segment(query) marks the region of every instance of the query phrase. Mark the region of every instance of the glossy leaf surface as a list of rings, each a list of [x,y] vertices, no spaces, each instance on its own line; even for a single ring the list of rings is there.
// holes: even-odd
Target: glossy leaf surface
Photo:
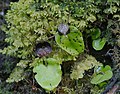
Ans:
[[[106,39],[104,38],[101,39],[100,37],[99,39],[93,40],[92,45],[95,50],[101,50],[104,46],[106,42]]]
[[[58,45],[64,50],[70,54],[74,56],[76,56],[80,53],[84,51],[84,44],[82,34],[76,27],[72,26],[70,28],[70,33],[69,33],[65,36],[66,35],[61,35],[57,34],[55,37],[55,39]]]

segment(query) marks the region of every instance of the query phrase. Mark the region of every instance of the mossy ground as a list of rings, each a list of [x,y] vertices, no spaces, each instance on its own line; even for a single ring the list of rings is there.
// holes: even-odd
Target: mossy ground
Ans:
[[[26,79],[17,83],[14,83],[16,82],[9,84],[10,83],[6,83],[6,80],[9,76],[12,71],[19,60],[18,58],[8,56],[0,54],[0,94],[46,94],[44,90],[38,85],[34,78],[34,73],[30,70],[29,69],[26,73]],[[71,62],[64,62],[62,65],[63,76],[60,84],[59,85],[51,94],[55,93],[58,94],[89,94],[90,91],[91,93],[92,94],[97,94],[102,91],[102,92],[107,88],[101,88],[99,85],[98,87],[91,84],[90,81],[89,77],[93,71],[92,69],[84,73],[88,74],[83,78],[80,80],[71,80],[69,75],[74,64],[73,61],[69,61]],[[103,62],[106,66],[107,64],[110,65],[112,67],[114,74],[114,76],[118,78],[118,80],[116,84],[118,84],[120,85],[120,49],[118,44],[118,46],[113,44],[114,45],[105,45],[105,46],[102,50],[98,52],[93,49],[91,45],[91,41],[93,40],[87,39],[85,40],[87,51],[86,51],[89,55],[93,55],[98,61]],[[1,30],[0,31],[0,49],[2,49],[8,45],[8,44],[4,42],[5,37],[6,37],[5,33]],[[17,0],[12,0],[10,1],[8,0],[3,1],[5,2],[1,1],[0,6],[2,8],[4,8],[4,13],[9,8],[7,5],[5,9],[2,5],[4,3],[9,4],[9,2],[14,1],[19,1]],[[104,24],[106,24],[107,23],[103,23],[95,22],[94,25],[100,25],[100,28],[105,29]],[[4,16],[5,15],[0,15],[0,25],[1,27],[2,23],[5,23]],[[117,41],[118,33],[113,32],[113,40],[115,37]],[[111,82],[112,84],[112,81],[109,81],[108,85],[108,87]],[[118,90],[117,93],[118,94],[120,93],[120,90]],[[106,53],[110,50],[113,52]],[[0,12],[2,11],[1,9]],[[107,15],[110,16],[112,15]],[[117,69],[116,67],[117,65]],[[107,53],[107,56],[106,54]],[[112,56],[111,54],[112,53]]]

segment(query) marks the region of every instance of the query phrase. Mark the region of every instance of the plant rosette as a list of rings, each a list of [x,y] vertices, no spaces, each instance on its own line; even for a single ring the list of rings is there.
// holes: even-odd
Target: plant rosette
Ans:
[[[100,84],[100,83],[110,79],[113,75],[111,67],[108,65],[104,66],[106,67],[101,66],[103,67],[99,67],[96,71],[96,74],[94,76],[91,81],[92,84]]]

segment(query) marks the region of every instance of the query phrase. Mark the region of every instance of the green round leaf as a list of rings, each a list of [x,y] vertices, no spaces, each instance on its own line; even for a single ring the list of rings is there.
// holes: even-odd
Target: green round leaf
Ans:
[[[98,28],[96,29],[91,33],[93,35],[91,35],[93,40],[99,38],[101,34],[100,28],[99,30]]]
[[[95,50],[101,50],[104,46],[106,42],[106,39],[104,38],[101,39],[100,37],[99,39],[93,40],[92,45]]]
[[[76,27],[72,26],[70,26],[70,33],[65,36],[66,35],[62,35],[56,34],[55,39],[58,45],[64,50],[70,54],[74,56],[76,56],[80,53],[84,51],[84,43],[83,39],[82,34]]]
[[[35,67],[34,66],[33,72],[37,73],[35,76],[35,78],[39,85],[43,88],[49,91],[55,89],[53,88],[57,87],[61,80],[62,70],[61,72],[61,67],[58,63],[57,65],[57,60],[53,59],[48,59],[45,61],[49,64],[46,66],[42,64],[42,63]]]

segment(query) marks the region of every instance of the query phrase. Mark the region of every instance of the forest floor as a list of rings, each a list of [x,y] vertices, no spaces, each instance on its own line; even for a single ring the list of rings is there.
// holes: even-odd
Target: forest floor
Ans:
[[[45,94],[45,92],[38,84],[34,83],[35,78],[34,80],[32,73],[28,74],[32,77],[26,80],[21,81],[17,83],[6,83],[6,79],[7,79],[14,68],[18,61],[19,60],[14,57],[12,57],[0,54],[0,94]],[[97,52],[90,46],[92,44],[88,44],[89,54],[93,56],[99,61],[104,63],[105,65],[109,64],[112,68],[114,75],[111,79],[106,87],[103,91],[103,94],[114,94],[115,90],[119,91],[118,92],[117,94],[120,94],[119,86],[118,85],[120,82],[120,69],[116,69],[115,66],[119,64],[118,63],[120,64],[120,47],[119,47],[115,45],[113,46],[109,45],[105,45],[105,46],[101,51]],[[84,79],[80,80],[83,82],[83,86],[82,87],[77,84],[78,82],[70,79],[68,74],[70,71],[70,67],[71,69],[72,63],[70,62],[66,63],[68,64],[63,63],[62,68],[64,71],[63,79],[62,80],[56,91],[59,92],[55,94],[66,94],[63,90],[63,86],[65,91],[65,88],[67,92],[72,92],[72,88],[75,88],[76,90],[76,94],[89,94],[89,91],[92,87],[89,82],[85,79],[87,79],[87,75]],[[5,21],[4,16],[6,12],[9,8],[9,4],[11,1],[14,2],[19,0],[2,0],[4,1],[0,1],[0,27],[1,27],[4,22],[5,24]],[[6,36],[4,32],[0,29],[0,49],[2,49],[8,45],[6,42],[4,42]],[[81,92],[83,93],[78,93]],[[70,94],[72,93],[67,93]],[[88,41],[87,39],[86,41]],[[89,72],[88,74],[90,74]]]

